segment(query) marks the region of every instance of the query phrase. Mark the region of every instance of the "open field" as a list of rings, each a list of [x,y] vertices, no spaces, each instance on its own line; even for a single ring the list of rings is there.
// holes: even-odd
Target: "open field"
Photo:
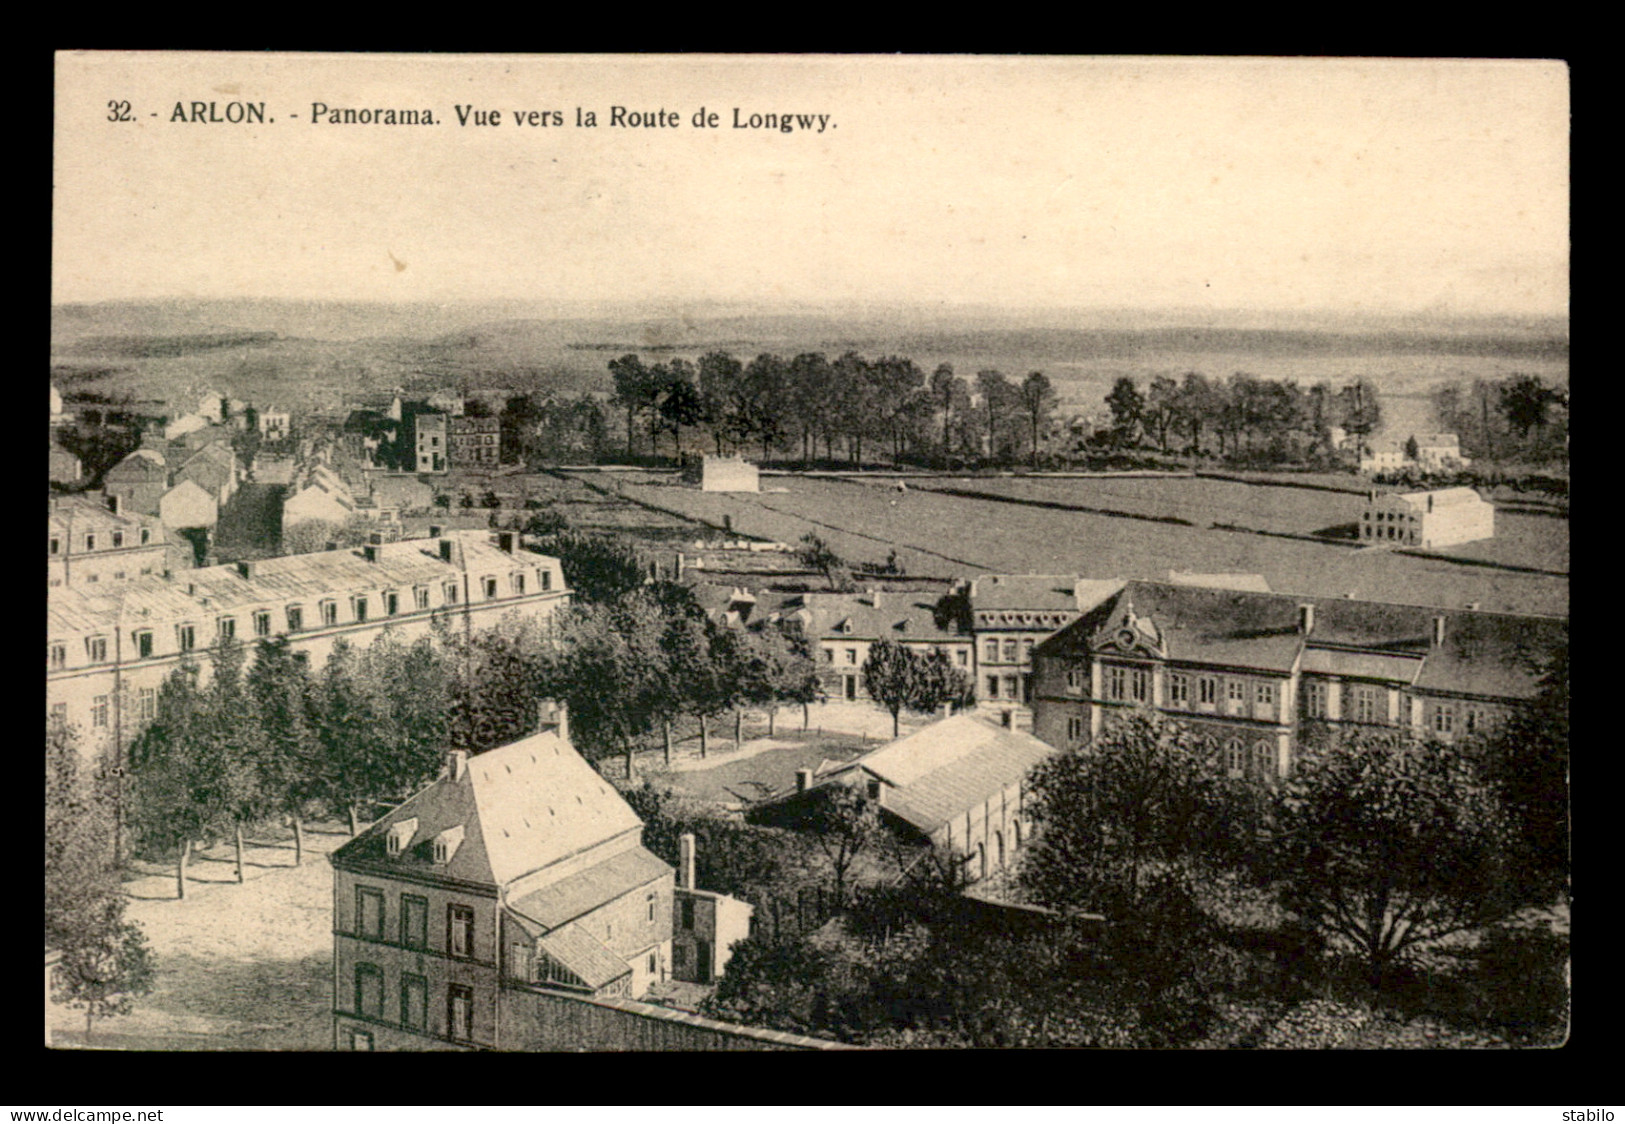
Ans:
[[[972,577],[978,572],[1078,572],[1088,577],[1165,578],[1169,570],[1261,572],[1276,591],[1457,607],[1476,601],[1484,610],[1567,615],[1568,578],[1507,571],[1348,546],[1100,514],[936,494],[914,488],[901,496],[886,483],[814,478],[776,478],[789,491],[756,495],[707,493],[679,485],[671,475],[617,473],[624,495],[720,526],[727,517],[739,534],[794,543],[809,531],[821,535],[846,559],[882,561],[893,546],[910,574]],[[1306,534],[1339,520],[1342,496],[1286,488],[1262,488],[1243,506],[1256,516],[1275,498],[1310,517]],[[1503,513],[1509,551],[1533,550],[1543,537],[1567,533],[1560,519]],[[1161,483],[1175,489],[1199,483],[1210,497],[1221,482],[1176,480]],[[1181,507],[1194,524],[1201,507]],[[1215,508],[1207,523],[1228,520]],[[1119,502],[1149,502],[1130,493]],[[1095,481],[1055,481],[1054,485],[1091,484]]]

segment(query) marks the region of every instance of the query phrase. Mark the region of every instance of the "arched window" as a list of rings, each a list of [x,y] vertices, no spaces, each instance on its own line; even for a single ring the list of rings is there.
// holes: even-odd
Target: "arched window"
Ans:
[[[988,859],[984,843],[978,843],[977,848],[978,867],[980,872],[980,878],[984,879],[987,878],[989,872],[988,865]]]
[[[995,836],[997,866],[1002,869],[1006,865],[1005,843],[1002,831],[996,831]]]
[[[1266,741],[1258,741],[1253,748],[1254,766],[1257,773],[1262,777],[1268,778],[1273,776],[1275,772],[1275,753],[1273,747]]]
[[[1237,778],[1243,776],[1245,763],[1243,743],[1240,738],[1233,738],[1225,744],[1225,765],[1227,773],[1231,778]]]
[[[1014,831],[1014,841],[1015,847],[1019,849],[1023,844],[1023,826],[1019,819],[1014,821],[1013,829]]]

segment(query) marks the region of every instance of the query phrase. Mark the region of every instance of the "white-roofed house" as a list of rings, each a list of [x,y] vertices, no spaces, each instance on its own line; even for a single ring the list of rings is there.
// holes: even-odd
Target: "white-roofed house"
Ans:
[[[1439,490],[1380,495],[1374,491],[1369,493],[1360,518],[1360,541],[1364,544],[1433,549],[1494,537],[1495,508],[1470,488],[1459,487]]]

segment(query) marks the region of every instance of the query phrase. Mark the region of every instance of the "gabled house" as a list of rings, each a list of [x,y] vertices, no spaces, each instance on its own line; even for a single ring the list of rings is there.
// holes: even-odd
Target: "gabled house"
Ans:
[[[451,751],[444,774],[331,855],[334,877],[334,1042],[339,1049],[526,1048],[520,1019],[503,1017],[504,1008],[523,1007],[527,991],[559,991],[598,998],[636,998],[670,973],[675,871],[641,845],[642,822],[611,785],[573,749],[561,709],[540,734],[476,756]]]
[[[1121,587],[1121,581],[1083,579],[1078,575],[995,574],[978,576],[969,583],[968,591],[971,625],[976,645],[977,695],[981,702],[1010,707],[1023,720],[1031,697],[1032,651],[1039,644]]]
[[[938,598],[934,594],[909,591],[883,591],[877,588],[861,593],[805,593],[788,597],[777,610],[779,618],[802,631],[812,644],[819,669],[820,683],[832,697],[849,700],[868,699],[861,670],[874,643],[886,639],[923,655],[940,649],[969,678],[974,668],[971,638],[960,631],[955,621],[939,620]]]
[[[158,515],[161,499],[170,486],[166,456],[161,450],[151,447],[143,447],[134,451],[108,470],[104,477],[104,490],[109,497],[118,497],[123,511],[134,514]]]

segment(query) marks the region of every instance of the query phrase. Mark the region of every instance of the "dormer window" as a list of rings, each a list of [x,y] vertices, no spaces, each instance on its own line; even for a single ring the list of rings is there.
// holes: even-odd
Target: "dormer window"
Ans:
[[[408,847],[417,829],[418,821],[415,817],[392,824],[386,835],[386,845],[387,853],[392,857],[400,854]]]
[[[441,832],[434,838],[433,849],[434,863],[442,865],[448,863],[457,851],[464,837],[464,827],[459,825]]]

